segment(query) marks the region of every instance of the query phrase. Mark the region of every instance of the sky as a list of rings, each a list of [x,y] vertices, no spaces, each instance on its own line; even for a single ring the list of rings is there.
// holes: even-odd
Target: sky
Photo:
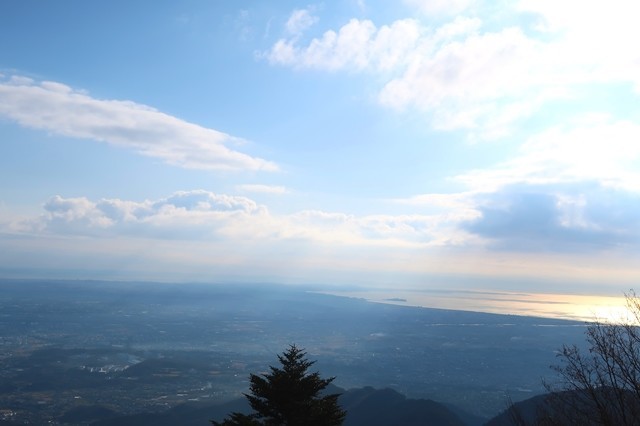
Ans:
[[[408,289],[443,289],[619,295],[635,286],[640,275],[640,29],[636,22],[640,6],[631,1],[469,0],[346,0],[338,2],[254,1],[111,1],[107,2],[10,0],[0,2],[0,276],[220,282],[267,282]]]

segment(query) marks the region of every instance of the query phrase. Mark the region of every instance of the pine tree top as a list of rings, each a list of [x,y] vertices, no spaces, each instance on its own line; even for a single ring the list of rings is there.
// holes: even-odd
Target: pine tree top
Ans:
[[[267,425],[290,426],[328,426],[341,425],[347,413],[338,404],[338,394],[322,395],[321,393],[335,378],[322,379],[318,372],[309,372],[309,368],[316,363],[307,359],[307,352],[293,344],[281,355],[277,355],[281,367],[270,367],[270,372],[262,375],[250,374],[250,393],[245,395],[255,413],[249,416],[236,413],[222,423],[213,422],[214,425]]]

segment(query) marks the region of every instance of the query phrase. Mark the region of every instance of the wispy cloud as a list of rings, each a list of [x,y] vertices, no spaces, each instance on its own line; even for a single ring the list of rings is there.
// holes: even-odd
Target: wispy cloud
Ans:
[[[285,186],[272,185],[256,184],[244,184],[242,185],[238,185],[237,188],[239,191],[244,192],[260,193],[281,195],[290,192]]]
[[[440,15],[454,15],[463,12],[475,3],[475,0],[404,0],[404,3],[416,9],[429,16]]]
[[[45,130],[54,134],[103,142],[116,146],[133,150],[143,155],[160,159],[171,165],[187,168],[217,170],[254,170],[274,171],[279,167],[272,162],[236,151],[226,145],[238,145],[242,140],[222,132],[197,125],[166,114],[150,107],[129,101],[96,99],[81,91],[75,90],[61,83],[45,81],[37,82],[23,76],[14,76],[0,80],[0,115],[8,118],[25,127]]]
[[[626,120],[616,120],[606,115],[589,114],[576,117],[564,124],[552,127],[530,137],[526,140],[515,157],[492,168],[471,171],[456,178],[465,183],[474,191],[493,191],[505,186],[517,184],[544,185],[583,182],[597,182],[602,186],[640,193],[640,173],[637,169],[637,163],[640,158],[640,124]]]
[[[313,15],[311,10],[307,9],[298,9],[293,11],[285,25],[287,31],[292,35],[299,35],[312,26],[318,21],[318,17]]]

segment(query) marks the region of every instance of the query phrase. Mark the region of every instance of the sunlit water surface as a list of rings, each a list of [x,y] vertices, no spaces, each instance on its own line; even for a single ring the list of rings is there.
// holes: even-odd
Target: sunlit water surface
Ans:
[[[412,306],[506,314],[586,321],[618,322],[623,321],[629,317],[625,297],[598,296],[567,294],[533,293],[517,292],[491,291],[422,290],[373,290],[371,291],[348,291],[342,292],[334,291],[330,293],[337,295],[360,298],[375,302]]]

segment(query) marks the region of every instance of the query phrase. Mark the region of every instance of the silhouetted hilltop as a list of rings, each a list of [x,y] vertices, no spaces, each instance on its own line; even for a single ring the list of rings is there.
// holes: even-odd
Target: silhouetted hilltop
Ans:
[[[607,412],[605,424],[634,424],[638,424],[637,413],[640,413],[640,405],[634,392],[630,390],[619,394],[609,387],[602,387],[593,390],[593,394],[584,390],[572,390],[543,394],[515,403],[500,414],[487,422],[485,426],[511,426],[515,424],[535,425],[540,424],[548,424],[547,419],[552,419],[554,424],[579,424],[583,426],[594,426],[603,424],[601,413],[601,409]],[[633,415],[629,418],[618,417],[620,413],[618,403],[626,407]],[[597,395],[598,403],[592,398]]]
[[[535,424],[539,414],[549,408],[547,401],[549,394],[543,394],[518,402],[514,403],[513,406],[507,409],[497,416],[488,421],[485,426],[512,426],[514,423],[514,416],[523,420],[527,424]]]
[[[367,387],[359,389],[353,389],[345,392],[340,398],[340,403],[348,411],[344,426],[358,426],[362,425],[375,426],[390,426],[394,425],[401,426],[465,426],[464,422],[451,410],[442,404],[431,400],[419,399],[408,399],[403,395],[391,389],[382,389],[378,390],[371,387]]]

